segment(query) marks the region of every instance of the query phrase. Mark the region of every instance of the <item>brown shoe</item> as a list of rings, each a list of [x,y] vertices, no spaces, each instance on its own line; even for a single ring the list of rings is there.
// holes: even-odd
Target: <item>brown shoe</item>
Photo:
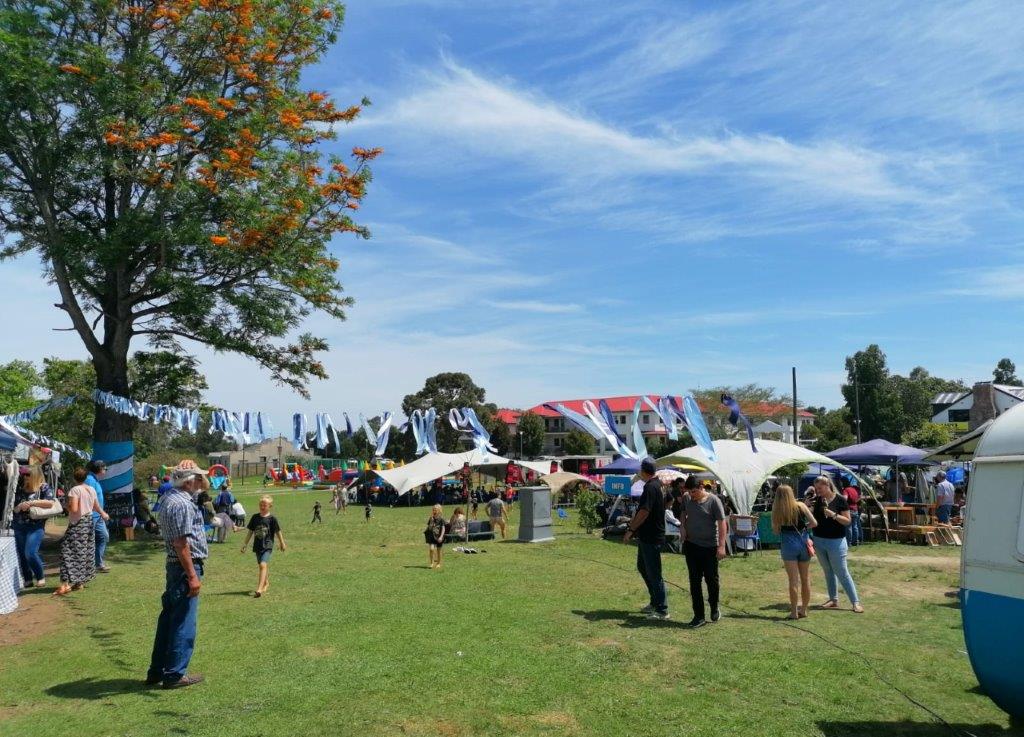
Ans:
[[[204,681],[204,677],[200,674],[190,674],[192,675],[187,675],[174,682],[162,684],[164,689],[173,689],[182,688],[198,684]]]

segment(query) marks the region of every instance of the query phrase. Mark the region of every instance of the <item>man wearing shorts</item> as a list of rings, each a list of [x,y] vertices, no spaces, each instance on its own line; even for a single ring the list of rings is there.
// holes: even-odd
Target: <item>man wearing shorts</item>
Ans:
[[[499,495],[495,495],[487,504],[487,511],[489,516],[492,529],[500,528],[502,540],[506,538],[507,509],[505,504]]]

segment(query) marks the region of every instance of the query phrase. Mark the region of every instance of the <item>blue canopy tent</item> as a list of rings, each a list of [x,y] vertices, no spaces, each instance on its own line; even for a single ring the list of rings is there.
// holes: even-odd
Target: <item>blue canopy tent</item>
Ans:
[[[889,442],[883,439],[876,439],[831,451],[826,454],[829,458],[848,466],[855,464],[876,466],[880,465],[891,466],[895,468],[893,479],[899,479],[899,466],[924,466],[935,465],[934,461],[924,459],[928,451]],[[897,484],[896,496],[898,501],[899,493]]]
[[[640,460],[632,459],[623,456],[609,464],[604,466],[590,469],[590,474],[603,474],[632,475],[638,473],[640,469]]]

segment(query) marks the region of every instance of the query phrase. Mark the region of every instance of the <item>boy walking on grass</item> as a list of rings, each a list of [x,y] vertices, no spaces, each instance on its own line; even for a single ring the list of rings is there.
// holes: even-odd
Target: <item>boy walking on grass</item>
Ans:
[[[313,512],[313,518],[310,524],[316,522],[322,524],[321,509],[321,504],[319,500],[316,500],[314,505]]]
[[[259,502],[259,513],[252,516],[247,526],[248,531],[240,552],[244,553],[250,539],[253,539],[253,551],[256,557],[258,565],[258,584],[254,594],[255,599],[261,597],[269,587],[269,574],[268,565],[273,550],[274,538],[278,540],[279,548],[282,552],[286,552],[286,545],[278,521],[271,513],[273,501],[271,496],[262,496]]]

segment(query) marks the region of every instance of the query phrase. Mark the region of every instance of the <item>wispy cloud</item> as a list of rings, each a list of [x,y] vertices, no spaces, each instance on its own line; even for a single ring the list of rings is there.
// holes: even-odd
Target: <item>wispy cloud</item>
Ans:
[[[949,272],[946,283],[958,285],[948,290],[952,294],[992,300],[1024,300],[1024,264],[1017,263],[990,267],[966,268]]]
[[[497,301],[489,300],[484,303],[491,307],[504,310],[545,314],[566,314],[581,313],[585,310],[582,305],[571,303],[557,303],[534,300],[513,300]]]
[[[765,178],[764,187],[774,186],[781,180],[846,197],[871,200],[915,200],[922,196],[910,182],[900,180],[898,170],[906,165],[881,152],[832,140],[796,143],[777,135],[728,133],[713,137],[676,134],[656,136],[635,134],[506,83],[494,82],[448,59],[440,71],[424,80],[418,89],[378,115],[368,115],[361,125],[394,126],[407,135],[418,134],[455,139],[462,145],[494,157],[530,161],[533,166],[575,178],[656,175],[668,176],[707,173]]]

